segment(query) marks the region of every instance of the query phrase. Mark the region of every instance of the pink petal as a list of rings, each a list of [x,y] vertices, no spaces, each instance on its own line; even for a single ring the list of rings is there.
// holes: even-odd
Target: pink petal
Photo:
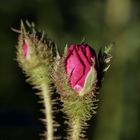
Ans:
[[[79,45],[75,44],[71,44],[68,50],[65,61],[65,66],[67,75],[67,79],[68,77],[70,81],[70,86],[76,91],[78,92],[81,91],[84,86],[85,80],[92,64],[92,60],[93,58],[96,62],[96,55],[94,49],[90,48],[90,46],[82,44]]]
[[[27,58],[29,53],[29,46],[27,40],[25,40],[23,48],[24,57]]]

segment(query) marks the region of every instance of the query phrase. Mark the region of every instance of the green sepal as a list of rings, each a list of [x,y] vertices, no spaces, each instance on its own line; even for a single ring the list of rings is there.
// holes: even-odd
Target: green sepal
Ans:
[[[68,51],[68,44],[66,44],[64,48],[64,55],[65,57]]]
[[[83,37],[80,43],[80,44],[84,44],[86,39],[87,38]]]
[[[94,64],[93,64],[90,69],[90,70],[87,75],[85,81],[84,86],[82,90],[81,92],[80,90],[79,96],[83,96],[85,94],[91,93],[92,91],[96,89],[97,76],[97,72],[94,66]]]

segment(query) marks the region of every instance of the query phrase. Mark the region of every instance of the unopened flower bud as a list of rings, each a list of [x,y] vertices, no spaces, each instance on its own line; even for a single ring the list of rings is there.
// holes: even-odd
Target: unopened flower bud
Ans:
[[[73,95],[77,94],[79,96],[83,96],[87,94],[95,93],[97,80],[97,60],[95,50],[90,47],[89,45],[85,44],[71,44],[66,46],[64,57],[61,58],[56,61],[56,64],[53,75],[56,86],[59,93],[65,96],[75,94]]]
[[[33,33],[30,33],[26,31],[24,26],[22,22],[21,23],[21,28],[18,42],[17,51],[17,59],[20,65],[24,71],[29,71],[38,66],[46,67],[47,70],[47,65],[49,68],[50,63],[52,63],[54,57],[54,53],[53,51],[55,47],[54,43],[48,40],[46,40],[37,36],[37,31],[36,33],[35,28]]]
[[[67,79],[69,80],[69,84],[71,88],[75,90],[75,91],[79,93],[85,89],[83,88],[88,88],[90,86],[89,90],[91,87],[92,89],[91,85],[92,87],[94,83],[88,83],[88,85],[86,84],[90,77],[91,81],[89,82],[96,82],[97,79],[96,74],[96,55],[95,51],[89,45],[81,44],[71,44],[68,49],[67,52],[65,59],[65,67]]]

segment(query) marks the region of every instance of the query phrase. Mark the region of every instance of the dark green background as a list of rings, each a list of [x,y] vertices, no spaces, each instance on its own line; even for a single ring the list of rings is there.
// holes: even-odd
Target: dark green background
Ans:
[[[89,140],[138,140],[140,136],[140,59],[140,0],[0,0],[0,140],[40,140],[38,135],[43,129],[42,123],[37,119],[42,116],[39,110],[41,106],[37,103],[38,97],[33,93],[37,91],[31,89],[31,86],[25,83],[25,78],[20,68],[19,69],[16,60],[15,62],[16,54],[17,34],[11,31],[11,26],[19,30],[20,19],[34,21],[37,27],[38,28],[45,31],[49,37],[56,41],[61,52],[66,43],[74,42],[75,43],[79,43],[84,36],[87,42],[98,51],[101,46],[111,41],[115,41],[116,43],[113,53],[113,58],[111,67],[105,77],[104,83],[101,90],[99,106],[97,114],[91,122],[91,125],[88,134]]]

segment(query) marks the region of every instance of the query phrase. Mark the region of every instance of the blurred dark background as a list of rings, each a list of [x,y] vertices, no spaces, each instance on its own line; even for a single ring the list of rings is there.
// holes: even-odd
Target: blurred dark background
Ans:
[[[41,115],[39,110],[41,106],[36,102],[40,99],[34,94],[35,91],[25,82],[25,78],[15,60],[16,56],[17,34],[11,31],[11,26],[19,30],[20,23],[20,19],[33,21],[39,29],[43,30],[47,33],[48,37],[53,39],[58,45],[60,51],[62,51],[66,43],[74,42],[75,43],[80,43],[84,36],[86,38],[86,42],[92,46],[98,51],[100,47],[111,41],[115,41],[116,45],[113,51],[113,59],[111,67],[105,77],[105,81],[101,90],[99,106],[97,114],[92,120],[88,133],[89,140],[139,140],[140,134],[140,65],[140,0],[0,0],[0,79],[0,140],[39,140],[39,134],[43,129],[42,123],[38,119]]]

